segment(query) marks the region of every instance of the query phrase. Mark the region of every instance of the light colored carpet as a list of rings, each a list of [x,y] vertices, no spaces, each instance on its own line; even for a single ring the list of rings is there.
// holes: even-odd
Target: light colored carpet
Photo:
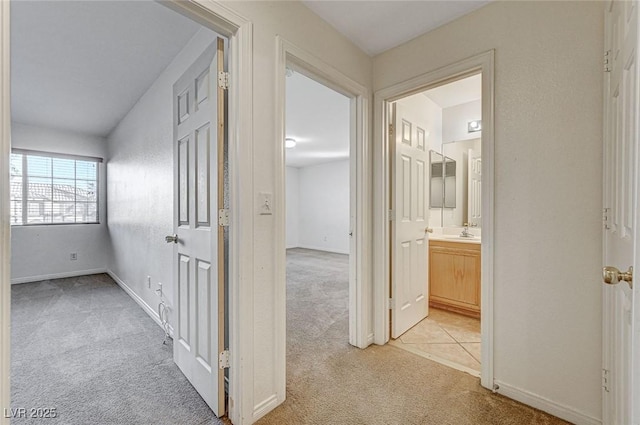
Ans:
[[[374,346],[361,350],[348,345],[348,256],[301,249],[291,249],[287,255],[287,401],[259,421],[259,425],[276,424],[354,424],[379,425],[400,424],[468,425],[491,424],[501,425],[544,424],[562,424],[567,423],[554,417],[483,389],[477,378],[391,346]]]
[[[54,419],[13,419],[14,424],[38,423],[74,425],[84,424],[221,424],[173,362],[171,345],[162,345],[164,335],[162,329],[108,276],[103,274],[17,285],[12,286],[12,337],[11,370],[12,408],[56,408],[58,417]]]

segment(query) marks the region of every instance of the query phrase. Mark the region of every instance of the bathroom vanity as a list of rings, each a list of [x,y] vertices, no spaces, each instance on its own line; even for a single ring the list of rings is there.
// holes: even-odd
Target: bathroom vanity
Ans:
[[[481,245],[479,239],[471,239],[438,237],[429,239],[429,305],[433,307],[451,311],[479,319],[480,315],[481,286]]]

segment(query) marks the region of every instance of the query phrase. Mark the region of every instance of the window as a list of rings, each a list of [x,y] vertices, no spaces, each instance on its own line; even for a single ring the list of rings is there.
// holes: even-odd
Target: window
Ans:
[[[22,150],[12,150],[10,172],[10,218],[13,225],[88,223],[98,223],[98,164],[101,159]]]

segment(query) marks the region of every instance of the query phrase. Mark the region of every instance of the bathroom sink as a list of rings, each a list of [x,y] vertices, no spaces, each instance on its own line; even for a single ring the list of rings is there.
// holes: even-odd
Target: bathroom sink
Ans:
[[[471,240],[480,239],[476,236],[473,236],[465,237],[458,235],[444,235],[442,236],[446,239],[466,240]]]

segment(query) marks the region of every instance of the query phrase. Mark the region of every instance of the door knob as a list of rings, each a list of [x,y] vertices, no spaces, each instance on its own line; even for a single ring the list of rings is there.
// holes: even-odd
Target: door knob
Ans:
[[[425,229],[425,233],[433,233],[433,228],[428,227]]]
[[[629,267],[628,271],[624,272],[620,272],[616,267],[607,266],[603,268],[603,279],[604,283],[614,285],[618,283],[623,280],[627,282],[631,288],[633,287],[632,283],[633,279],[633,267]]]
[[[170,235],[165,237],[166,244],[167,243],[176,243],[178,242],[178,238],[177,234],[173,234],[175,235]]]

